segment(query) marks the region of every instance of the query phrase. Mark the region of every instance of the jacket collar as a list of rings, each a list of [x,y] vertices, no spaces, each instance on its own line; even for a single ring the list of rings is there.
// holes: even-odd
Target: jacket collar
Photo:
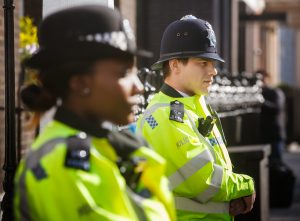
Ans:
[[[177,101],[179,101],[190,107],[191,109],[195,110],[200,108],[200,100],[201,96],[200,95],[196,95],[187,97],[183,97],[178,91],[169,85],[165,83],[164,83],[161,88],[160,91],[161,92],[169,97],[174,98],[172,99],[173,101],[175,97]]]
[[[178,98],[183,97],[179,92],[172,87],[165,83],[164,83],[161,88],[160,91],[167,95],[168,96],[175,98]]]
[[[94,122],[90,122],[86,120],[83,119],[76,114],[70,110],[64,107],[58,107],[58,108],[54,116],[54,119],[63,123],[80,131],[82,131],[92,136],[94,136],[100,138],[106,137],[109,131],[101,127],[100,123],[98,124]]]

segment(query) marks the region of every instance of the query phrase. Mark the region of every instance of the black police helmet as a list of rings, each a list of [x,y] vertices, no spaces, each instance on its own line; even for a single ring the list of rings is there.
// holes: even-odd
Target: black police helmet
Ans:
[[[95,60],[99,58],[116,57],[124,57],[133,58],[134,55],[147,55],[147,53],[136,49],[134,35],[127,20],[123,20],[119,12],[104,6],[98,5],[86,5],[69,8],[59,11],[50,15],[43,20],[39,28],[38,33],[39,48],[35,54],[26,62],[27,66],[43,69],[52,66],[70,62],[86,60],[87,61]]]
[[[216,45],[216,38],[212,26],[208,22],[191,15],[187,15],[182,18],[169,24],[163,34],[162,41],[161,39],[160,57],[158,61],[151,66],[152,70],[158,70],[162,69],[164,62],[174,58],[182,58],[195,57],[211,59],[217,61],[224,62],[224,60],[218,55]]]

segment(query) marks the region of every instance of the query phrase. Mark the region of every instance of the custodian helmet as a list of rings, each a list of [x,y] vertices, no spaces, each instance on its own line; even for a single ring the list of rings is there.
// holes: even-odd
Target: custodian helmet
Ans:
[[[191,15],[187,15],[182,18],[169,24],[163,34],[162,41],[161,39],[160,57],[158,61],[151,66],[152,70],[158,70],[162,68],[164,62],[174,58],[182,58],[195,57],[212,59],[217,61],[224,62],[224,60],[218,55],[216,45],[216,37],[211,25],[205,20],[199,19]]]

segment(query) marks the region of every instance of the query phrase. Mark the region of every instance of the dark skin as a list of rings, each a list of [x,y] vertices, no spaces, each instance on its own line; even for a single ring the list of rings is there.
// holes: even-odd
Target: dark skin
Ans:
[[[138,101],[135,96],[143,91],[143,86],[132,69],[132,63],[115,59],[99,60],[94,64],[91,72],[72,76],[69,82],[69,91],[67,97],[63,100],[63,105],[74,112],[79,116],[86,120],[100,123],[105,120],[118,124],[128,124],[134,120],[133,110]]]

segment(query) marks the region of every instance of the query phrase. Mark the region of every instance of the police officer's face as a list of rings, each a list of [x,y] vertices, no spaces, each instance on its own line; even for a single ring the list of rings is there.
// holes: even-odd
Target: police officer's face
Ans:
[[[190,58],[186,64],[180,63],[179,66],[179,72],[178,76],[180,81],[185,93],[192,95],[196,94],[200,95],[204,95],[208,93],[209,89],[209,88],[212,84],[213,80],[213,78],[217,73],[215,66],[215,62],[212,60],[197,58]]]
[[[86,111],[102,120],[107,120],[119,124],[127,124],[133,121],[134,119],[133,109],[136,108],[137,103],[137,99],[136,95],[142,92],[143,86],[129,64],[123,61],[110,59],[109,60],[101,61],[95,63],[92,73],[84,76],[85,86],[89,88],[90,90],[89,94],[85,96],[85,106]]]

